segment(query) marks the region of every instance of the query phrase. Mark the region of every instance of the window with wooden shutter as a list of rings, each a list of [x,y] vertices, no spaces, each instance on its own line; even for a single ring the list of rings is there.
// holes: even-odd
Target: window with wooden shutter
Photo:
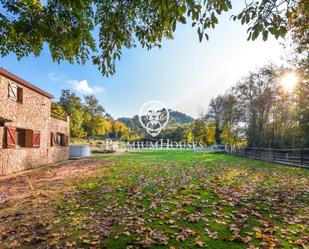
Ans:
[[[57,137],[55,133],[51,133],[51,146],[56,146],[57,144]]]
[[[17,128],[16,131],[16,145],[18,145],[20,147],[25,147],[26,145],[26,140],[25,138],[26,134],[25,129],[23,129]]]
[[[17,140],[16,131],[16,129],[12,127],[7,127],[6,130],[6,147],[9,148],[15,148]]]
[[[13,83],[9,83],[8,88],[8,97],[12,100],[16,101],[20,103],[23,103],[23,88],[19,87],[15,84]]]
[[[22,103],[23,103],[23,88],[19,87],[17,89],[17,102]]]
[[[65,144],[65,138],[64,134],[60,133],[57,133],[57,144],[60,146],[64,146]]]
[[[32,137],[32,147],[35,148],[39,148],[40,146],[40,132],[34,131],[33,130]]]
[[[9,83],[8,88],[8,97],[13,100],[16,101],[17,101],[17,85],[12,83]]]

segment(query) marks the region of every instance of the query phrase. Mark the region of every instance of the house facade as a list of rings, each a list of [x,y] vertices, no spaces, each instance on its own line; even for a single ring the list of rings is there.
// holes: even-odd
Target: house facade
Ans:
[[[28,82],[5,70],[0,67],[0,175],[13,173],[69,159],[69,150],[68,146],[69,140],[69,122],[68,118],[62,119],[52,117],[51,112],[51,100],[53,96]]]

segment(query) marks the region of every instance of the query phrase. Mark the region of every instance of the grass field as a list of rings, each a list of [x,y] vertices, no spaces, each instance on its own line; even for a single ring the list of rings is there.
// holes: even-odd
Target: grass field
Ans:
[[[309,174],[308,170],[249,160],[221,154],[210,154],[187,152],[165,151],[132,153],[119,156],[95,156],[103,166],[90,175],[68,180],[69,190],[60,192],[45,206],[46,220],[39,228],[32,229],[44,231],[40,241],[24,240],[20,234],[14,236],[16,240],[34,248],[47,245],[62,248],[138,248],[142,247],[159,248],[259,248],[307,248],[309,236],[308,221]],[[10,246],[7,235],[3,245]]]

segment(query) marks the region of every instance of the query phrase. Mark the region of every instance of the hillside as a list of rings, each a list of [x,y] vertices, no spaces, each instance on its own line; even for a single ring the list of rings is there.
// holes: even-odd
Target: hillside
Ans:
[[[170,112],[170,118],[168,124],[168,126],[173,125],[181,125],[188,124],[194,121],[194,118],[184,113],[177,111],[169,110]],[[141,125],[139,121],[138,115],[136,115],[132,118],[124,117],[118,119],[118,121],[125,123],[127,126],[135,132],[139,133],[140,134],[145,134],[145,130]]]
[[[194,120],[195,119],[190,116],[184,113],[176,111],[170,110],[169,109],[170,113],[170,119],[169,124],[186,124],[190,123],[194,121]]]

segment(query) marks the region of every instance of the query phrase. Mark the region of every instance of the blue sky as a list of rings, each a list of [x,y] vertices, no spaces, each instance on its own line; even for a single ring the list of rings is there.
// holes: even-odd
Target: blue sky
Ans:
[[[38,58],[31,56],[18,61],[14,54],[4,58],[0,58],[0,66],[54,95],[57,101],[59,97],[61,89],[71,89],[81,96],[87,93],[94,93],[101,103],[113,117],[132,116],[138,113],[139,108],[148,100],[157,100],[163,102],[170,108],[187,113],[196,118],[201,109],[206,109],[211,98],[225,91],[234,84],[249,71],[270,62],[280,62],[285,55],[285,51],[278,41],[272,38],[265,42],[260,39],[256,41],[247,41],[246,27],[229,20],[230,15],[238,12],[232,11],[220,17],[218,27],[213,31],[209,32],[210,40],[199,43],[196,31],[189,25],[178,25],[174,40],[164,41],[162,49],[154,49],[149,51],[138,48],[123,51],[121,61],[117,63],[116,74],[107,78],[102,76],[95,66],[90,63],[83,65],[71,65],[65,62],[58,64],[52,61],[46,48]]]

